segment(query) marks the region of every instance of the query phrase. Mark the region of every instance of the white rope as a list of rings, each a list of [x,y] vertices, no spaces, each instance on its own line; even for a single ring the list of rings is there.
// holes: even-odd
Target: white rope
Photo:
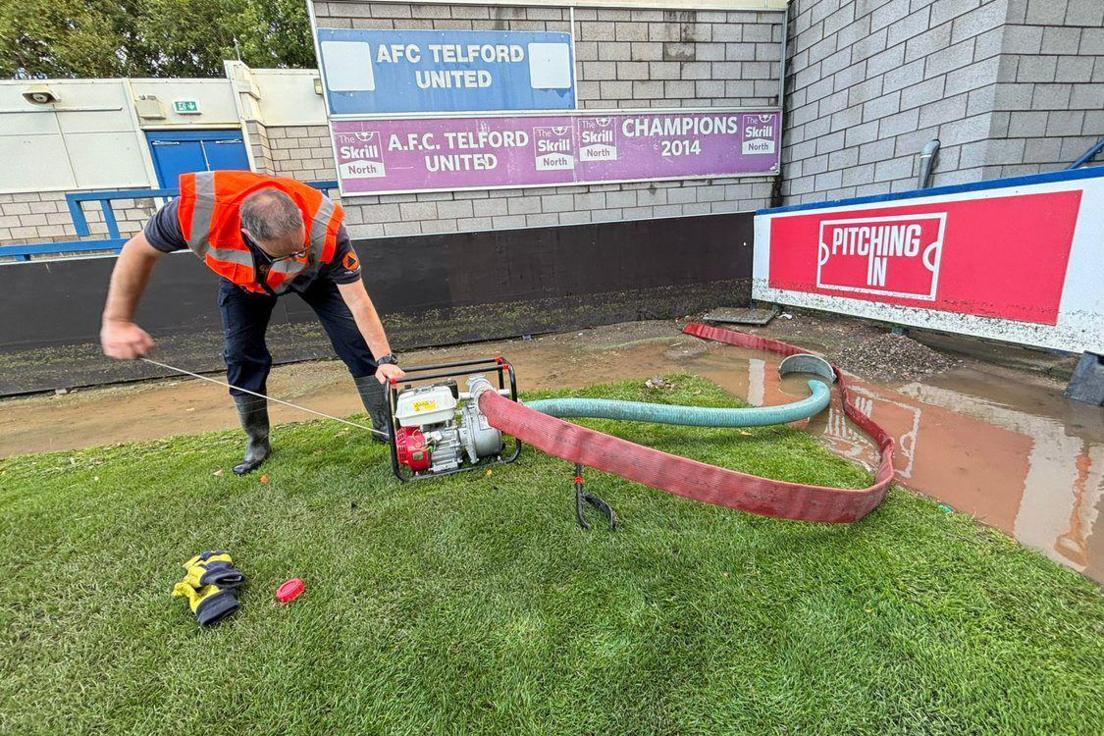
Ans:
[[[353,422],[289,402],[245,389],[205,376],[144,357],[139,358],[147,363],[185,375],[208,382],[281,404],[301,411],[309,413],[379,435],[388,438],[388,433],[364,425]]]

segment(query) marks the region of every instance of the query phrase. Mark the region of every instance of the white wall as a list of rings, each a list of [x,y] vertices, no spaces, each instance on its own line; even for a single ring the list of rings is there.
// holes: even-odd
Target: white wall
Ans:
[[[265,69],[251,71],[259,97],[258,101],[260,121],[267,126],[327,125],[323,96],[315,92],[315,80],[320,79],[316,70],[287,70]]]
[[[333,165],[322,99],[315,91],[316,70],[251,70],[239,62],[227,62],[227,79],[112,79],[96,80],[0,81],[0,245],[78,239],[63,195],[70,191],[157,188],[158,183],[145,133],[153,130],[242,129],[254,170],[314,180],[334,178]],[[124,235],[137,231],[159,204],[155,199],[117,200],[112,207]],[[59,100],[53,105],[36,105],[24,100],[23,92],[45,83]],[[98,204],[84,206],[94,236],[107,233]],[[173,110],[174,100],[197,100],[200,113],[180,115]],[[142,117],[152,95],[155,115]]]
[[[31,82],[0,82],[0,159],[4,164],[0,172],[0,192],[23,192],[110,187],[145,186],[150,182],[145,145],[132,114],[124,82],[117,80],[67,80],[47,83],[59,100],[54,105],[36,105],[26,101],[21,94]]]
[[[230,79],[110,79],[96,80],[0,81],[0,193],[8,194],[158,186],[145,135],[146,130],[222,128],[240,129],[244,120],[256,120],[268,126],[324,125],[326,119],[321,97],[314,90],[315,70],[247,70],[243,73],[252,80],[253,104],[239,111]],[[36,105],[23,99],[23,92],[38,84],[46,84],[59,101],[49,105]],[[155,97],[160,116],[142,117],[136,107],[140,97]],[[185,99],[198,101],[200,114],[176,114],[172,102]]]
[[[130,81],[134,97],[153,95],[157,97],[165,119],[141,119],[141,125],[144,129],[185,127],[189,128],[222,127],[237,128],[240,124],[230,84],[226,79],[134,79]],[[199,104],[199,114],[177,114],[172,107],[175,100],[196,100]]]

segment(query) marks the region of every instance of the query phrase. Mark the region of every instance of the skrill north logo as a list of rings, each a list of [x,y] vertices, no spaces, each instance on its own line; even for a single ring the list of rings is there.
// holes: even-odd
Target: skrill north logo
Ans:
[[[580,118],[578,122],[580,134],[580,146],[579,155],[580,161],[586,162],[603,161],[618,161],[617,136],[617,127],[612,118],[604,117],[602,118]]]
[[[817,287],[826,290],[867,293],[931,301],[936,297],[947,213],[926,214],[822,221],[820,231]]]
[[[772,154],[776,153],[776,135],[778,123],[778,118],[773,114],[746,114],[741,116],[742,150],[743,155]]]
[[[571,170],[575,169],[575,146],[572,127],[538,127],[533,129],[536,168],[538,171]]]
[[[342,133],[335,133],[335,143],[340,179],[364,179],[386,177],[381,137],[377,131],[370,132]]]

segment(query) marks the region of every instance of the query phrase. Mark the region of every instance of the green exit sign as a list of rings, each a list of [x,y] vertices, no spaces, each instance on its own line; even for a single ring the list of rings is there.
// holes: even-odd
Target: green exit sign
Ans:
[[[199,104],[197,100],[177,100],[173,102],[175,112],[182,115],[193,114],[200,114]]]

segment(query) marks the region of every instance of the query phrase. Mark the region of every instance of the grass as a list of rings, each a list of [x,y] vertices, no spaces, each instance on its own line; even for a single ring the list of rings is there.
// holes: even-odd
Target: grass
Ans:
[[[0,463],[0,540],[6,553],[0,595],[0,732],[7,734],[494,734],[519,733],[578,734],[1092,734],[1104,732],[1104,600],[1097,586],[960,515],[943,513],[931,502],[898,490],[866,521],[849,527],[773,521],[688,501],[590,471],[589,484],[618,510],[623,530],[583,532],[573,522],[572,467],[530,450],[514,467],[403,486],[390,478],[383,448],[334,423],[316,422],[279,427],[274,436],[278,453],[265,468],[270,481],[213,474],[236,460],[241,436],[228,432],[77,452],[20,457]],[[863,486],[868,475],[789,427],[725,432],[594,422],[590,425],[664,449],[782,479]],[[217,629],[200,630],[181,601],[168,597],[181,561],[208,547],[229,549],[251,580],[241,613]],[[680,375],[660,400],[731,406],[733,400],[712,384]],[[272,601],[276,585],[294,575],[307,580],[305,597],[285,608]],[[592,389],[590,395],[645,399],[643,386],[623,384]]]

